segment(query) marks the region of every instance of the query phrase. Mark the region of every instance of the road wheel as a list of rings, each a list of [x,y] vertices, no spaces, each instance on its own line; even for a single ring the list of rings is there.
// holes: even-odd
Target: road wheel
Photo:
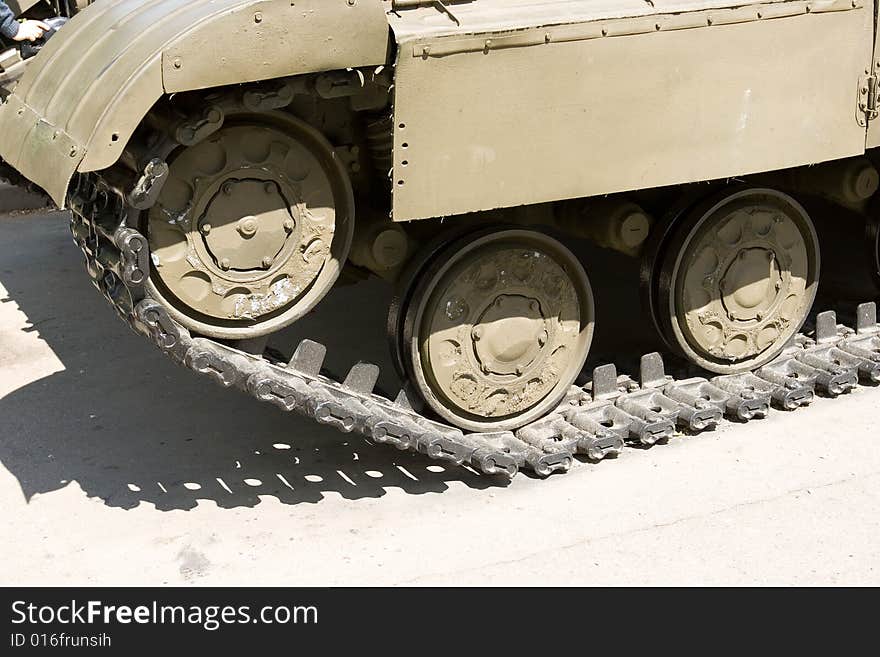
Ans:
[[[815,299],[820,266],[819,245],[815,229],[806,212],[795,200],[783,193],[767,189],[746,189],[723,194],[684,213],[661,249],[654,270],[652,309],[665,341],[689,359],[712,372],[731,373],[754,369],[773,359],[802,327]]]
[[[582,369],[590,347],[594,324],[593,294],[585,271],[574,255],[558,241],[537,231],[514,228],[491,228],[458,238],[435,252],[413,278],[392,321],[399,361],[425,401],[440,417],[461,428],[478,431],[511,430],[539,418],[558,405]]]
[[[193,331],[213,338],[248,339],[264,336],[289,325],[314,307],[333,286],[348,255],[354,224],[354,203],[350,182],[333,149],[319,132],[288,114],[232,115],[218,132],[192,146],[178,149],[169,159],[169,177],[156,204],[146,214],[146,227],[153,259],[150,293],[167,307],[174,318]]]

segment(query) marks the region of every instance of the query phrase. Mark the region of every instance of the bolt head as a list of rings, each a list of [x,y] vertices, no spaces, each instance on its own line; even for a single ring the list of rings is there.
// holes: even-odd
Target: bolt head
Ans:
[[[549,340],[549,335],[547,331],[546,330],[541,332],[541,334],[538,339],[539,344],[542,348],[546,345]]]
[[[251,237],[257,233],[258,227],[256,220],[252,217],[248,217],[241,220],[238,226],[238,230],[241,235],[246,238]]]
[[[288,219],[284,221],[283,226],[285,231],[289,233],[293,232],[293,231],[295,227],[295,223],[292,219]]]
[[[270,256],[268,256],[263,259],[262,264],[265,269],[269,269],[274,263],[274,258]]]
[[[231,267],[231,263],[229,259],[227,258],[222,258],[218,263],[220,268],[224,271],[228,271]]]
[[[206,223],[202,225],[201,224],[200,230],[203,235],[207,235],[211,233],[212,228],[211,224],[207,223]]]

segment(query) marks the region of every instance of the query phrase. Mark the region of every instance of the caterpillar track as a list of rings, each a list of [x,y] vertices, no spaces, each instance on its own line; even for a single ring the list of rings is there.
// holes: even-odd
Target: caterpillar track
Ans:
[[[358,362],[341,382],[322,372],[326,348],[318,342],[302,341],[288,362],[192,334],[145,292],[151,264],[148,242],[138,231],[125,225],[127,201],[95,173],[76,177],[71,194],[71,233],[84,254],[90,279],[134,331],[146,337],[175,362],[205,376],[224,387],[235,388],[258,399],[348,433],[357,432],[376,443],[415,452],[452,464],[469,466],[485,474],[512,478],[522,469],[542,477],[569,470],[578,456],[594,461],[619,455],[628,444],[648,446],[666,442],[680,431],[690,434],[710,430],[724,422],[745,422],[766,417],[774,409],[790,411],[809,405],[817,394],[833,398],[847,393],[860,385],[880,385],[880,326],[874,301],[858,306],[855,328],[839,325],[834,311],[819,314],[812,334],[798,334],[778,358],[750,373],[675,379],[667,374],[660,353],[643,355],[637,376],[622,375],[613,364],[596,367],[588,384],[571,388],[564,400],[547,415],[515,431],[467,432],[426,416],[415,400],[404,390],[393,401],[373,392],[380,372],[377,366]],[[107,231],[107,216],[115,217],[116,230]]]

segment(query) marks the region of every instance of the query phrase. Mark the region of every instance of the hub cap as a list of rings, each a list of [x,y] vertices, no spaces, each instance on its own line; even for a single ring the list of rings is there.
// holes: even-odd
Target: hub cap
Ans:
[[[679,234],[680,240],[669,249],[664,267],[668,278],[667,299],[671,324],[671,336],[685,353],[701,365],[713,371],[728,372],[754,368],[772,359],[801,327],[812,305],[818,274],[818,247],[814,229],[803,209],[788,196],[769,190],[748,190],[730,196],[714,206],[694,214],[686,220]]]
[[[293,122],[288,125],[229,125],[202,142],[181,152],[171,163],[169,178],[149,216],[149,234],[157,292],[166,298],[182,323],[191,329],[215,337],[246,338],[268,333],[294,321],[321,299],[335,281],[350,242],[352,204],[345,174],[321,157],[322,139],[306,127]]]
[[[593,299],[586,276],[574,256],[558,243],[542,234],[521,230],[504,230],[453,244],[424,275],[406,313],[410,332],[408,360],[423,396],[438,414],[463,428],[482,430],[512,429],[544,414],[558,403],[580,371],[587,356],[593,328]]]

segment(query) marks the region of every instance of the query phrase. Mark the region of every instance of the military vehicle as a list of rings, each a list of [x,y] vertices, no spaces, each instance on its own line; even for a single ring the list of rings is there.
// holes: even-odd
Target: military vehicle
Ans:
[[[52,28],[51,32],[35,43],[26,42],[20,43],[7,42],[0,36],[0,91],[0,99],[7,97],[14,88],[26,68],[45,43],[66,21],[71,16],[88,4],[88,0],[9,0],[6,4],[12,9],[17,17],[43,20]],[[5,180],[14,184],[28,184],[16,171],[0,160],[0,180]]]
[[[576,454],[600,460],[632,442],[651,446],[679,431],[700,432],[726,418],[742,421],[807,404],[816,393],[833,396],[880,381],[880,335],[874,302],[878,288],[878,72],[876,5],[865,0],[607,0],[97,0],[47,44],[0,111],[0,154],[72,213],[72,231],[94,283],[127,323],[178,362],[227,386],[371,440],[507,476],[524,467],[541,475],[569,468]],[[391,280],[398,291],[387,320],[390,344],[407,387],[394,399],[376,394],[377,367],[359,362],[342,381],[326,375],[321,342],[305,340],[288,359],[265,349],[267,338],[317,308],[346,270]],[[580,380],[601,315],[592,291],[616,276],[577,259],[569,242],[585,238],[640,260],[645,307],[669,352],[699,368],[686,379],[668,377],[659,352],[642,357],[640,372],[628,378],[607,364]],[[822,258],[828,282],[865,295],[850,329],[826,311],[801,334],[817,296]]]

